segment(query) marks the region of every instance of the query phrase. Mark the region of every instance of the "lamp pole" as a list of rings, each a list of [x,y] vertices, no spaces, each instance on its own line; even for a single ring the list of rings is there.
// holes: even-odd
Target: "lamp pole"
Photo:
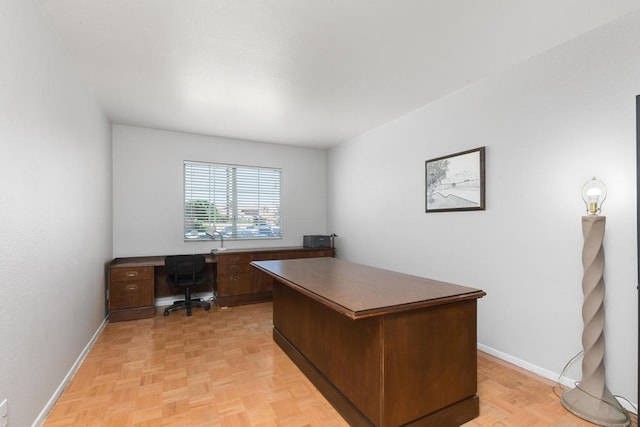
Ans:
[[[582,342],[584,352],[582,366],[582,378],[575,388],[564,393],[561,400],[564,407],[577,416],[595,424],[608,427],[626,427],[630,425],[630,420],[624,410],[606,386],[605,365],[604,361],[605,351],[605,343],[604,324],[605,320],[604,299],[605,292],[604,271],[604,249],[603,245],[606,217],[599,215],[602,203],[606,197],[606,188],[602,182],[594,178],[583,187],[583,197],[589,214],[582,217],[582,228],[584,239],[582,261],[584,270],[582,288],[584,297],[582,310],[583,324]]]

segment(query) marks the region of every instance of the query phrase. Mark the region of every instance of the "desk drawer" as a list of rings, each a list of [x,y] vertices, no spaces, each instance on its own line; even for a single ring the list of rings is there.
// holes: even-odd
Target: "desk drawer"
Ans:
[[[110,272],[111,276],[110,280],[113,282],[116,281],[128,281],[132,280],[137,281],[148,279],[153,279],[153,267],[147,266],[148,267],[111,268]]]
[[[233,274],[248,273],[252,267],[247,263],[242,264],[220,264],[217,266],[218,276]]]
[[[118,281],[118,282],[111,281],[109,292],[109,304],[110,310],[117,310],[129,308],[136,308],[154,305],[154,282],[152,278],[145,280]]]
[[[151,306],[149,307],[145,307],[128,309],[118,310],[111,310],[109,313],[109,322],[115,322],[131,320],[154,317],[155,311],[155,307]]]
[[[250,273],[233,273],[231,274],[218,274],[218,294],[221,296],[228,296],[249,293],[251,288],[250,281]]]
[[[228,264],[248,264],[251,260],[251,254],[234,254],[232,253],[228,254],[216,254],[218,266]]]

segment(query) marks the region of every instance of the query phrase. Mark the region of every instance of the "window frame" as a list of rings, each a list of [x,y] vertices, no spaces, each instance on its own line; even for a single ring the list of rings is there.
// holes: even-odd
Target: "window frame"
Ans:
[[[216,239],[221,235],[227,240],[282,239],[282,168],[183,160],[183,241],[188,242]]]

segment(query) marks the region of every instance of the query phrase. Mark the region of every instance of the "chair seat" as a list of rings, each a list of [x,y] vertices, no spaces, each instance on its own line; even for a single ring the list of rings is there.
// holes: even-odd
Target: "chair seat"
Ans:
[[[207,282],[208,277],[206,275],[201,277],[196,277],[195,283],[192,278],[186,278],[178,277],[169,284],[173,286],[181,288],[186,287],[191,287],[198,286],[203,284]]]

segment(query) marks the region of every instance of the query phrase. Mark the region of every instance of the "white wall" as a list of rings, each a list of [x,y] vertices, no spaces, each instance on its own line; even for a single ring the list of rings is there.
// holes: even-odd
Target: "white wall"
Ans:
[[[636,382],[637,342],[635,147],[635,96],[640,94],[640,13],[630,15],[400,118],[330,150],[328,160],[329,228],[341,236],[336,241],[340,257],[353,261],[484,289],[488,295],[479,301],[478,336],[481,346],[507,359],[552,377],[560,373],[566,362],[581,349],[582,317],[581,216],[585,213],[579,190],[594,174],[610,187],[603,214],[607,216],[606,250],[606,370],[610,390],[637,402]],[[487,211],[425,214],[424,209],[424,160],[486,145]],[[580,380],[581,372],[579,362],[569,372],[569,378]]]
[[[0,400],[8,398],[10,426],[28,426],[34,422],[105,318],[105,264],[112,255],[111,158],[110,127],[104,115],[78,81],[56,42],[56,38],[37,2],[33,0],[12,0],[0,2],[0,260]]]
[[[124,256],[204,253],[220,245],[219,241],[183,242],[183,160],[282,168],[282,224],[283,238],[275,240],[260,240],[224,241],[225,247],[234,248],[288,246],[301,246],[303,234],[326,234],[327,213],[326,176],[326,151],[191,134],[117,125],[113,127],[114,215],[114,255],[118,257]]]

